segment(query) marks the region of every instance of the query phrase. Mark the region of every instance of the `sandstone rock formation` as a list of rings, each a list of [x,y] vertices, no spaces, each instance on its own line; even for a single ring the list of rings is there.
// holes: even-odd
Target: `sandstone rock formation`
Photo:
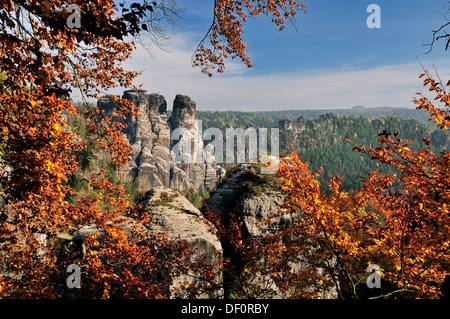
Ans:
[[[196,110],[196,104],[189,96],[177,94],[173,103],[173,108],[171,117],[169,120],[169,124],[172,130],[181,127],[185,128],[191,131],[195,130],[194,129],[194,125]]]
[[[150,231],[155,232],[165,231],[169,240],[185,240],[189,243],[190,247],[196,249],[201,254],[206,254],[211,261],[216,259],[217,253],[221,253],[222,247],[220,242],[216,235],[210,231],[201,212],[179,193],[169,188],[160,186],[154,188],[147,193],[145,198],[141,203],[144,210],[150,212],[153,222]]]
[[[170,242],[185,241],[192,250],[196,250],[197,254],[206,256],[206,262],[211,265],[216,265],[219,261],[223,251],[221,243],[215,232],[214,227],[206,222],[201,212],[194,206],[183,196],[178,192],[162,186],[157,186],[148,191],[145,196],[139,204],[142,205],[142,209],[148,212],[154,222],[142,229],[149,233],[154,235],[163,234]],[[64,233],[58,233],[58,239],[68,241],[73,249],[84,255],[87,252],[84,243],[86,236],[97,236],[97,240],[102,241],[105,233],[104,229],[99,227],[95,224],[90,224],[82,227],[72,235]],[[184,286],[186,282],[190,283],[197,274],[194,273],[186,275],[182,275],[174,278],[172,284],[166,288],[172,291],[172,297],[185,297],[179,292],[175,296],[175,291],[171,288]],[[217,280],[220,283],[216,289],[207,291],[196,297],[203,298],[214,298],[222,296],[222,290],[220,286],[221,275],[219,271]],[[131,218],[122,216],[122,221],[117,225],[129,230],[136,229],[136,227],[145,227]],[[46,241],[46,236],[42,234],[37,234],[42,243],[44,252]],[[188,258],[192,258],[191,254]]]
[[[195,118],[196,112],[196,103],[188,96],[178,94],[174,100],[172,114],[168,121],[169,126],[172,132],[177,129],[183,128],[187,130],[187,134],[181,136],[179,140],[172,141],[171,148],[177,143],[184,144],[184,139],[189,138],[191,139],[191,153],[187,156],[188,160],[178,164],[178,168],[185,172],[187,181],[191,184],[194,189],[198,189],[203,186],[207,189],[211,189],[215,186],[219,172],[216,164],[207,164],[203,156],[203,152],[204,146],[202,134],[202,127],[197,123]],[[171,154],[173,159],[175,154]]]
[[[291,225],[292,221],[291,216],[285,215],[279,218],[274,218],[270,227],[266,224],[261,222],[268,218],[272,212],[274,213],[278,212],[284,201],[285,195],[279,191],[276,187],[272,187],[266,180],[261,180],[252,164],[242,164],[231,174],[228,172],[228,177],[224,182],[219,185],[206,202],[208,209],[220,216],[225,225],[228,217],[231,212],[242,219],[244,227],[244,236],[253,237],[263,240],[273,231],[282,227]],[[321,298],[328,299],[332,299],[337,298],[337,292],[333,289],[320,292]],[[291,265],[293,270],[306,269],[309,265],[307,261],[302,261]],[[264,277],[260,277],[254,282],[259,282],[260,285],[266,287],[268,281]],[[289,292],[281,294],[277,292],[274,298],[289,298]],[[325,271],[319,268],[315,271],[319,273]],[[278,291],[276,287],[272,287],[274,291]],[[227,253],[225,249],[224,254]]]
[[[171,139],[171,132],[177,128],[186,128],[194,135],[196,107],[195,102],[185,95],[177,95],[174,101],[173,112],[172,116],[168,119],[167,114],[167,104],[163,96],[155,93],[149,94],[144,90],[129,90],[124,92],[123,98],[132,101],[134,105],[138,107],[139,117],[129,117],[124,121],[127,126],[123,131],[126,140],[132,147],[131,159],[128,164],[121,172],[121,178],[126,182],[139,181],[139,185],[142,190],[147,190],[157,186],[163,186],[185,190],[192,188],[197,189],[201,188],[210,189],[214,188],[217,180],[217,167],[216,163],[206,164],[202,157],[195,163],[174,162],[171,149],[175,143]],[[115,108],[113,101],[106,96],[98,101],[98,107],[104,111],[106,116],[111,115]],[[199,149],[203,150],[203,143],[200,129],[198,138],[200,142]],[[198,158],[196,154],[192,154],[192,158]]]
[[[301,131],[305,129],[305,120],[303,116],[299,116],[296,121],[295,121],[288,119],[284,119],[279,121],[279,129],[282,130],[290,130]]]
[[[149,212],[154,222],[149,230],[152,233],[165,232],[169,240],[186,240],[191,249],[196,249],[197,253],[207,255],[207,262],[212,265],[219,260],[219,257],[222,253],[222,247],[220,241],[216,235],[211,232],[210,227],[206,222],[201,212],[195,207],[183,196],[179,193],[169,188],[161,187],[155,187],[147,193],[145,199],[141,202],[143,209]],[[185,282],[191,280],[190,276],[182,276],[175,279],[172,286],[178,286]],[[221,290],[213,292],[214,296],[208,295],[199,297],[210,298],[221,294]]]
[[[283,203],[284,197],[280,192],[267,187],[263,188],[257,183],[252,182],[252,177],[253,173],[251,164],[241,164],[233,174],[214,191],[206,202],[207,206],[210,211],[223,217],[233,212],[238,216],[242,218],[244,225],[244,232],[249,236],[264,237],[268,235],[268,227],[259,223],[268,218],[271,212],[276,213],[280,208]],[[255,190],[249,190],[253,187]]]

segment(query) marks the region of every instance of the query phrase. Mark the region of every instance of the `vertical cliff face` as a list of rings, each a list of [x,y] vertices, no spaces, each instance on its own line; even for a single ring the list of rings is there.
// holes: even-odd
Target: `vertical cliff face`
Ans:
[[[169,120],[169,124],[172,130],[179,128],[185,128],[192,132],[194,131],[194,126],[196,111],[196,104],[189,96],[177,94],[173,103],[173,107],[172,114]]]
[[[303,116],[299,116],[296,121],[293,121],[289,119],[284,119],[279,121],[279,129],[284,130],[288,130],[301,131],[305,129],[305,120]]]
[[[167,102],[163,96],[155,93],[149,94],[144,90],[134,91],[135,90],[124,91],[123,98],[130,100],[138,109],[140,117],[129,117],[124,122],[128,125],[123,131],[124,136],[132,149],[131,159],[126,167],[121,171],[122,179],[129,182],[138,179],[141,190],[147,190],[153,187],[162,186],[187,190],[191,188],[197,189],[202,188],[211,189],[215,187],[217,167],[215,163],[207,165],[203,160],[192,163],[177,163],[172,160],[171,149],[175,143],[170,139],[172,131],[178,128],[185,128],[194,134],[195,128],[196,104],[190,97],[183,95],[177,95],[174,101],[172,116],[168,120],[167,113]],[[98,101],[98,107],[104,110],[106,115],[110,115],[116,106],[108,97]],[[200,130],[197,137],[201,144],[199,148],[203,149],[203,143]]]
[[[183,163],[179,163],[177,166],[185,172],[188,182],[192,185],[194,189],[198,189],[204,185],[207,188],[211,189],[211,186],[215,186],[217,178],[217,167],[216,163],[210,164],[205,163],[203,156],[204,145],[202,135],[202,128],[197,126],[196,119],[196,103],[188,96],[178,94],[174,100],[172,114],[168,121],[169,126],[172,132],[177,129],[184,128],[189,131],[188,135],[190,136],[191,141],[191,151],[188,157],[190,160]],[[185,133],[179,140],[172,141],[171,148],[176,144],[184,144],[183,140],[188,138]]]

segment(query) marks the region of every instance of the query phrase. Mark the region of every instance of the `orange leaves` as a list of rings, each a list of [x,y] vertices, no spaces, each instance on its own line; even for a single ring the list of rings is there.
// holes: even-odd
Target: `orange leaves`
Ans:
[[[351,196],[344,192],[339,192],[339,187],[341,183],[337,177],[330,180],[330,190],[332,194],[329,198],[324,194],[321,193],[317,182],[311,174],[303,170],[305,166],[295,154],[291,154],[290,157],[292,164],[282,163],[280,171],[280,176],[284,182],[284,189],[289,199],[288,203],[289,211],[297,211],[301,212],[301,217],[305,219],[305,223],[297,224],[306,227],[308,235],[318,242],[326,242],[334,248],[349,249],[354,250],[358,242],[347,233],[351,228],[345,228],[352,224],[352,217],[350,212],[357,209],[357,206],[352,208],[352,203],[356,201],[361,204],[360,197]],[[298,183],[292,184],[293,173],[300,169],[303,177]]]
[[[449,243],[448,215],[442,213],[446,206],[446,202],[450,195],[446,186],[450,182],[450,177],[444,165],[448,151],[439,156],[429,151],[430,141],[424,137],[423,141],[426,148],[417,152],[411,150],[412,143],[390,138],[390,133],[383,132],[384,137],[379,140],[382,146],[376,149],[369,149],[368,153],[375,159],[398,168],[402,175],[400,179],[401,184],[394,189],[391,185],[395,182],[395,176],[378,176],[374,173],[370,174],[365,182],[364,191],[372,197],[378,210],[385,220],[382,227],[377,230],[372,251],[377,253],[379,259],[384,258],[386,265],[393,264],[385,270],[386,277],[401,287],[408,286],[413,296],[439,297],[439,288],[429,283],[433,281],[442,282],[445,276],[442,266],[449,261],[449,251],[442,247],[447,247]],[[430,119],[435,121],[440,129],[446,129],[448,125],[446,117],[447,111],[434,106],[427,97],[423,97],[415,102],[419,108],[428,111],[431,115]],[[430,91],[438,92],[437,100],[445,103],[444,107],[448,107],[447,101],[448,97],[440,85],[433,80],[427,72],[419,77],[427,76],[423,83],[430,86]],[[399,133],[394,131],[394,138]]]
[[[450,114],[448,109],[440,109],[436,107],[431,103],[429,99],[425,97],[421,92],[416,94],[422,97],[420,99],[414,98],[413,102],[419,106],[415,107],[418,109],[422,109],[429,112],[431,116],[430,115],[429,121],[433,120],[437,124],[436,126],[441,129],[448,129],[450,126]],[[444,103],[444,107],[448,108],[450,105],[450,97],[442,83],[436,82],[426,70],[426,73],[420,75],[419,78],[422,78],[425,74],[427,76],[423,81],[423,86],[429,86],[429,91],[436,94],[434,98],[435,101],[438,100],[442,103]]]
[[[133,211],[123,187],[114,187],[101,172],[90,177],[90,172],[84,172],[90,193],[78,193],[67,186],[67,179],[77,173],[79,166],[74,155],[86,144],[78,134],[71,132],[64,119],[65,113],[76,114],[76,110],[69,100],[72,88],[79,89],[83,97],[94,98],[103,90],[118,86],[131,87],[138,73],[124,70],[120,64],[128,58],[137,45],[123,40],[126,35],[139,33],[143,16],[154,8],[153,4],[142,5],[137,3],[130,14],[119,18],[111,0],[93,1],[78,1],[83,13],[83,28],[71,29],[64,27],[60,14],[54,10],[60,7],[60,1],[45,0],[38,3],[15,2],[16,10],[9,6],[2,16],[0,24],[11,26],[2,33],[0,51],[0,182],[1,196],[7,200],[5,221],[0,224],[0,241],[2,245],[0,263],[6,272],[18,275],[0,280],[2,297],[44,297],[64,296],[65,265],[76,262],[82,268],[83,284],[78,295],[86,298],[122,296],[137,297],[167,297],[165,286],[173,273],[186,271],[189,260],[182,258],[191,253],[183,242],[170,243],[162,236],[157,238],[149,235],[145,227],[151,222],[147,212]],[[117,165],[125,164],[130,150],[120,133],[123,125],[113,123],[88,107],[85,115],[91,132],[96,133],[100,144],[111,156]],[[95,224],[104,235],[63,242],[82,228]],[[137,113],[137,109],[130,101],[117,99],[117,116],[122,118]],[[41,258],[42,244],[34,239],[37,232],[48,237],[45,258]],[[64,240],[54,237],[65,232]],[[181,260],[176,266],[171,264],[174,259]],[[17,30],[19,23],[23,29]]]
[[[274,2],[265,0],[250,1],[246,0],[242,1],[232,0],[220,0],[215,2],[214,20],[208,32],[198,46],[193,56],[192,62],[193,66],[200,67],[202,72],[212,77],[211,69],[221,73],[225,70],[225,64],[224,60],[229,56],[233,58],[238,58],[248,67],[252,67],[251,60],[246,54],[247,46],[244,42],[242,37],[243,31],[243,25],[247,20],[248,16],[255,17],[261,15],[265,15],[270,18],[280,32],[285,28],[285,20],[294,17],[298,11],[306,12],[304,4],[300,1],[293,1],[283,0]],[[204,43],[208,38],[211,49]]]
[[[402,145],[399,149],[399,151],[400,153],[405,152],[410,152],[410,150],[408,146],[408,144],[412,144],[412,142],[408,142],[410,143],[406,143]]]
[[[304,234],[316,247],[320,247],[321,254],[314,259],[316,263],[332,258],[337,261],[337,267],[332,268],[324,267],[330,277],[340,282],[339,294],[354,294],[362,265],[373,263],[380,265],[383,270],[383,277],[393,287],[390,293],[394,295],[407,294],[411,297],[439,297],[439,285],[447,274],[446,267],[450,261],[449,215],[441,213],[448,210],[447,202],[450,198],[448,187],[450,180],[449,171],[446,167],[448,151],[439,157],[429,151],[429,140],[424,138],[426,149],[416,153],[410,149],[411,142],[397,138],[399,131],[389,132],[383,131],[379,140],[381,146],[375,149],[362,146],[354,146],[355,150],[368,153],[374,159],[398,168],[402,174],[399,180],[395,174],[381,176],[378,172],[368,173],[364,181],[364,187],[351,195],[339,190],[339,179],[332,178],[329,185],[330,195],[321,194],[315,186],[313,175],[306,171],[307,165],[301,162],[296,154],[291,154],[288,161],[280,163],[280,177],[284,182],[281,189],[287,196],[283,209],[286,214],[298,213],[294,224],[284,230],[284,234]],[[296,248],[300,249],[302,243],[296,241]],[[282,213],[275,214],[278,218]]]

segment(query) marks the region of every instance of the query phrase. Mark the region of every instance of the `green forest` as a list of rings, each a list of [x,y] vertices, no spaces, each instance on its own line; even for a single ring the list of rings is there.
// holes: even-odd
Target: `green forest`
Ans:
[[[354,191],[362,186],[361,178],[365,175],[365,172],[371,172],[378,167],[380,173],[396,173],[394,168],[373,161],[367,156],[352,150],[354,145],[376,145],[379,133],[385,129],[391,132],[397,129],[400,138],[412,141],[416,147],[423,147],[422,136],[430,139],[432,143],[432,150],[438,153],[448,148],[450,141],[448,134],[444,131],[431,129],[427,121],[423,121],[426,117],[425,112],[413,109],[373,108],[354,108],[347,110],[336,110],[336,113],[327,113],[323,110],[309,110],[262,112],[242,112],[228,111],[220,112],[198,111],[198,119],[202,121],[203,128],[216,127],[225,132],[227,127],[239,127],[246,128],[250,126],[256,129],[263,128],[277,128],[279,120],[286,119],[294,120],[296,116],[306,116],[310,118],[305,121],[305,129],[301,131],[291,130],[280,130],[280,151],[281,155],[288,155],[291,151],[297,153],[303,161],[310,163],[310,171],[316,171],[322,167],[323,171],[319,179],[323,192],[328,190],[328,181],[333,174],[343,178],[342,189],[349,191]],[[349,138],[352,142],[343,139]]]

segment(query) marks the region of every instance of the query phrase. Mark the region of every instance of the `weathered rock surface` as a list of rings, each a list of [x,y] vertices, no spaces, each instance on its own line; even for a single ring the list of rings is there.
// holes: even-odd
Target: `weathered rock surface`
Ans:
[[[284,194],[269,185],[258,177],[253,165],[249,164],[242,164],[230,175],[228,172],[228,177],[224,182],[219,185],[206,202],[208,209],[220,216],[225,225],[231,211],[242,219],[244,227],[244,236],[255,237],[263,240],[273,231],[281,227],[292,225],[292,216],[284,215],[278,218],[273,218],[270,227],[265,223],[261,223],[265,220],[273,213],[278,212],[281,208],[285,198]],[[330,299],[337,298],[336,290],[320,291],[321,298]],[[291,265],[293,270],[305,269],[308,265],[307,261],[303,261]],[[289,297],[289,292],[281,294],[276,294],[275,298],[285,298]],[[265,286],[267,282],[262,276],[254,282],[260,281],[261,286]],[[316,269],[319,273],[324,269]],[[272,288],[277,291],[275,287]]]
[[[188,182],[194,189],[198,189],[204,186],[208,189],[213,188],[209,186],[216,185],[217,177],[217,166],[215,163],[211,164],[206,163],[203,157],[203,152],[204,146],[202,134],[202,128],[198,126],[195,118],[196,112],[196,104],[189,96],[177,94],[173,104],[173,109],[172,114],[168,121],[169,126],[172,132],[178,129],[186,129],[187,131],[177,140],[172,141],[171,150],[175,144],[183,145],[189,142],[191,151],[187,154],[183,154],[184,161],[176,166],[186,173],[186,177]],[[176,155],[172,153],[172,158]]]
[[[207,262],[213,264],[219,260],[219,257],[222,253],[222,246],[218,237],[210,231],[210,226],[206,222],[201,212],[179,193],[169,188],[163,187],[155,187],[147,193],[145,199],[141,202],[143,209],[149,212],[154,222],[150,227],[149,231],[154,233],[165,232],[169,240],[185,240],[191,249],[196,249],[197,253],[207,256]],[[173,286],[178,286],[182,283],[192,279],[188,276],[182,276],[174,280]],[[202,297],[214,297],[209,295],[201,296]],[[220,294],[220,291],[216,291],[215,295]]]
[[[144,90],[129,90],[124,92],[122,98],[130,100],[138,109],[140,117],[129,117],[125,120],[118,120],[128,125],[122,132],[126,140],[132,147],[131,160],[121,172],[121,178],[126,182],[131,182],[138,179],[140,188],[145,191],[153,187],[164,186],[184,190],[205,188],[210,189],[215,187],[217,179],[217,167],[216,163],[206,164],[202,157],[203,143],[201,130],[195,130],[196,103],[185,95],[177,95],[174,101],[172,116],[167,118],[167,104],[163,96],[155,93],[149,94]],[[199,141],[198,148],[192,147],[192,154],[188,154],[190,163],[173,161],[172,147],[179,141],[171,141],[172,131],[178,128],[185,128]],[[106,116],[111,115],[115,108],[114,102],[106,96],[97,103],[99,108],[105,111]]]
[[[178,239],[187,240],[191,248],[196,248],[200,254],[207,254],[212,260],[223,249],[217,236],[210,231],[201,212],[179,193],[169,188],[163,187],[155,187],[147,193],[146,197],[141,204],[143,205],[143,209],[149,211],[154,221],[150,230],[156,232],[166,230],[169,241]]]
[[[196,110],[196,104],[189,96],[177,94],[173,103],[173,108],[171,117],[169,120],[169,124],[172,130],[180,127],[188,129],[190,131],[194,131],[194,125]]]
[[[268,229],[266,225],[259,223],[268,218],[271,212],[276,213],[280,208],[283,203],[284,195],[274,189],[262,188],[258,185],[250,186],[253,173],[251,164],[241,164],[235,172],[212,193],[206,203],[210,211],[224,217],[233,212],[243,219],[245,229],[243,230],[250,236],[268,236]],[[257,190],[248,192],[250,187],[253,187]]]

